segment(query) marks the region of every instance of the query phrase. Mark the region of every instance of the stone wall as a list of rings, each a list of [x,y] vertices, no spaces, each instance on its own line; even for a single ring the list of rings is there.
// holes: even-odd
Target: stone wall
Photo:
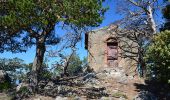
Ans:
[[[137,52],[137,49],[135,48],[129,48],[129,46],[131,46],[135,47],[136,44],[132,41],[127,38],[128,37],[120,36],[121,32],[117,27],[113,27],[111,26],[109,27],[100,29],[92,31],[88,33],[88,40],[86,40],[88,44],[85,45],[87,45],[88,53],[88,61],[89,65],[94,71],[98,72],[104,69],[109,67],[113,67],[113,66],[108,66],[107,57],[107,41],[105,41],[109,38],[113,38],[117,39],[118,45],[118,59],[116,60],[118,64],[117,68],[122,69],[124,69],[127,74],[133,73],[134,74],[137,64],[138,63],[134,60],[137,60],[136,55],[133,54],[126,51],[130,51]],[[128,56],[130,57],[127,57]]]

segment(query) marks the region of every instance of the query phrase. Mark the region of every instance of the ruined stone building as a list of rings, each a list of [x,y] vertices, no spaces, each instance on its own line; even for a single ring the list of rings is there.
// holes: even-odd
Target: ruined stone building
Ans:
[[[117,26],[111,25],[111,26],[103,28],[89,32],[85,34],[85,49],[88,50],[88,63],[90,68],[97,72],[106,68],[114,68],[125,69],[125,71],[127,74],[132,73],[134,73],[136,69],[137,64],[138,63],[134,60],[137,59],[135,53],[130,53],[130,51],[138,53],[136,48],[134,48],[136,44],[125,36],[121,35],[122,34],[123,34]]]

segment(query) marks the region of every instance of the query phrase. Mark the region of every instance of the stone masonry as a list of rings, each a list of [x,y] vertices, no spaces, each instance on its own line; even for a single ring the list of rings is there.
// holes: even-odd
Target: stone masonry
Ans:
[[[92,31],[85,34],[85,47],[88,51],[88,61],[89,67],[93,69],[94,71],[98,72],[106,68],[124,69],[125,73],[128,74],[136,74],[134,73],[136,69],[137,63],[135,60],[137,59],[137,55],[131,54],[129,51],[137,52],[137,49],[132,47],[135,47],[136,44],[125,36],[121,36],[121,32],[122,32],[118,27],[114,25],[109,25],[111,26],[107,27]],[[111,60],[109,60],[108,55],[113,54]],[[114,46],[109,46],[112,48],[109,52],[108,46],[110,45],[110,44]],[[116,52],[118,57],[117,58],[113,56],[116,56]],[[133,48],[129,48],[129,46],[131,47]],[[109,53],[111,50],[111,53],[109,54]],[[114,49],[115,47],[116,49]],[[117,48],[116,47],[117,45]]]

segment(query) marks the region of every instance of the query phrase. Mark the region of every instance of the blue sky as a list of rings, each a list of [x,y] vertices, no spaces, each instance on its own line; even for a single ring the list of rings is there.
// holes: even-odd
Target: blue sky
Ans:
[[[116,13],[116,5],[114,1],[115,0],[106,0],[106,3],[105,1],[104,6],[108,6],[111,8],[106,12],[105,17],[105,19],[104,19],[102,24],[98,27],[96,28],[100,28],[108,25],[117,20],[121,19],[121,16],[120,15]],[[35,54],[35,47],[32,47],[31,49],[30,47],[26,53],[14,53],[16,54],[9,52],[0,53],[0,58],[12,58],[17,57],[22,59],[27,63],[33,62],[33,61]],[[87,56],[87,52],[84,48],[84,36],[82,40],[80,41],[82,42],[79,42],[77,46],[78,48],[77,54],[78,52],[79,56],[80,54],[81,60],[82,58]],[[59,29],[58,28],[57,33],[61,33],[66,32],[61,29]]]

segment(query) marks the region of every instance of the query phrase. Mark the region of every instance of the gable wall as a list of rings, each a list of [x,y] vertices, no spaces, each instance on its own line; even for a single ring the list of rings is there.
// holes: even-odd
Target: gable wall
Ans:
[[[107,63],[107,44],[106,40],[110,37],[118,37],[116,33],[116,31],[112,31],[108,29],[101,29],[99,30],[90,32],[89,34],[88,32],[88,61],[89,65],[93,70],[97,72],[109,67]],[[134,74],[136,66],[136,61],[133,60],[123,56],[122,55],[126,53],[122,50],[123,49],[118,48],[118,52],[119,52],[118,56],[119,56],[117,61],[118,63],[118,67],[116,68],[121,68],[125,69],[127,73],[131,73],[132,72]],[[136,44],[124,37],[122,38],[118,38],[118,45],[122,48],[121,46],[127,45],[127,44],[123,42],[127,42],[129,46],[130,45],[134,45]],[[137,52],[136,48],[132,49],[132,50]],[[127,51],[126,54],[128,54]],[[135,59],[137,59],[136,57]]]

